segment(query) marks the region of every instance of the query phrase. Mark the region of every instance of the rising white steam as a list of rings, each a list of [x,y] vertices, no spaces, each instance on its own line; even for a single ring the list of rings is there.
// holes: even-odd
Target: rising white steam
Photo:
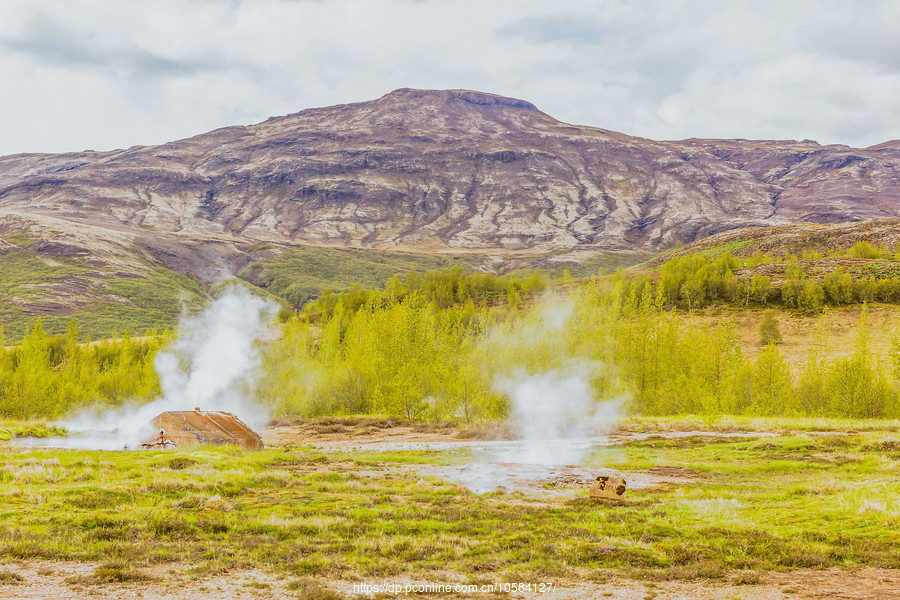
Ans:
[[[233,285],[200,314],[181,323],[178,340],[157,355],[154,365],[160,376],[163,397],[158,402],[168,410],[190,410],[196,407],[205,410],[221,410],[233,413],[252,427],[264,425],[267,417],[266,411],[251,400],[259,371],[261,359],[256,342],[267,333],[268,327],[277,310],[276,305],[251,294],[241,286]]]
[[[182,318],[177,340],[157,355],[154,365],[160,377],[162,397],[148,404],[137,406],[132,405],[102,412],[85,412],[60,424],[76,435],[52,444],[83,448],[104,449],[138,448],[141,441],[153,435],[149,423],[159,414],[166,411],[202,410],[231,412],[252,427],[262,427],[268,418],[267,410],[253,401],[252,396],[261,362],[257,341],[266,335],[277,308],[276,304],[253,295],[240,285],[231,285],[200,314]]]
[[[573,302],[550,299],[538,307],[535,321],[517,325],[513,330],[495,331],[489,337],[491,354],[507,353],[520,358],[521,365],[495,375],[494,388],[508,397],[509,403],[508,425],[515,439],[496,445],[459,470],[457,480],[476,493],[492,491],[514,480],[519,471],[534,473],[534,469],[525,465],[581,465],[593,449],[608,444],[608,437],[620,419],[624,399],[600,400],[597,396],[593,383],[595,379],[614,379],[610,369],[600,362],[571,356],[568,325],[575,314]]]
[[[573,360],[562,369],[536,374],[518,372],[515,376],[499,377],[494,387],[508,396],[510,404],[509,424],[521,443],[503,458],[508,461],[528,464],[579,465],[591,447],[591,441],[604,442],[620,418],[621,399],[598,402],[591,384],[592,376],[604,367],[599,363]]]

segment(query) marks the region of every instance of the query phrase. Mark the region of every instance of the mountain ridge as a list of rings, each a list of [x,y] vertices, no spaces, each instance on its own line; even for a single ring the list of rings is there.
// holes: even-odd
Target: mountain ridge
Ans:
[[[217,188],[236,170],[263,169],[281,176],[262,181],[288,187],[301,178],[314,183],[299,190],[301,200],[322,194],[359,200],[373,189],[396,200],[399,192],[389,181],[361,181],[364,170],[406,170],[405,192],[429,193],[430,182],[414,176],[424,172],[441,177],[441,159],[470,162],[462,172],[448,174],[473,179],[486,162],[523,163],[518,172],[500,173],[500,177],[520,179],[508,190],[493,190],[474,181],[487,200],[516,196],[526,201],[541,197],[548,175],[572,185],[552,190],[562,210],[581,210],[588,222],[573,220],[549,233],[526,222],[519,223],[518,242],[503,239],[501,228],[474,227],[473,235],[452,238],[466,227],[451,213],[454,226],[431,232],[427,206],[412,228],[425,226],[424,236],[387,235],[386,243],[396,246],[426,237],[458,247],[560,247],[593,244],[620,251],[634,245],[655,250],[729,228],[808,220],[824,222],[897,216],[899,178],[894,162],[896,149],[889,141],[866,149],[792,141],[706,140],[654,141],[597,128],[570,125],[550,117],[526,101],[466,90],[416,90],[402,88],[373,101],[309,109],[246,126],[231,126],[158,146],[140,146],[114,151],[0,157],[0,206],[23,190],[31,198],[44,194],[58,197],[55,186],[77,185],[83,172],[99,169],[103,183],[159,185],[167,179],[197,188],[196,214],[207,218],[216,216]],[[801,164],[811,164],[813,177],[855,165],[889,172],[876,194],[866,194],[865,185],[836,191],[834,178],[811,182],[787,178]],[[336,241],[365,247],[375,245],[389,227],[358,221],[366,233],[333,236],[314,227],[298,228],[280,238],[302,242]],[[641,207],[675,194],[703,205],[663,231],[654,231],[661,215]],[[559,145],[560,137],[563,143],[588,145],[587,151],[613,157],[614,161],[567,163]],[[458,177],[439,191],[465,198],[473,193],[460,188]],[[601,185],[608,174],[631,190]],[[630,204],[610,221],[610,206],[619,203]],[[438,156],[446,143],[457,147],[449,156]],[[718,213],[727,220],[713,223],[702,216]],[[322,165],[323,146],[329,145],[330,163]],[[529,138],[516,137],[525,129],[541,129]],[[737,191],[717,186],[722,180],[737,185]],[[264,150],[270,151],[262,164],[252,164]],[[787,191],[788,210],[776,205]],[[566,238],[564,229],[574,229],[583,235]],[[476,106],[477,111],[459,111],[455,105]],[[160,163],[155,174],[141,163]],[[333,177],[351,170],[358,177]],[[892,211],[881,201],[885,197],[895,205]],[[535,219],[543,213],[532,201]],[[810,193],[806,188],[811,184],[823,187]],[[418,207],[413,203],[406,206],[413,215]],[[287,190],[297,202],[298,189]],[[816,165],[816,155],[829,155]],[[528,186],[528,178],[543,180]],[[482,239],[500,233],[500,239]],[[738,195],[747,201],[732,202]]]
[[[61,314],[76,304],[107,295],[111,278],[148,277],[163,267],[208,283],[297,247],[326,247],[466,258],[470,264],[487,269],[574,264],[614,255],[633,255],[637,261],[653,253],[729,230],[803,222],[836,223],[900,217],[900,142],[890,141],[863,149],[805,141],[707,140],[655,141],[595,127],[571,125],[544,113],[528,101],[469,90],[418,90],[403,87],[372,101],[308,109],[245,126],[231,126],[156,146],[56,154],[20,154],[0,157],[0,252],[4,260],[23,251],[47,263],[77,263],[85,268],[76,286],[71,276],[39,288]],[[12,291],[6,304],[26,310],[37,283]]]

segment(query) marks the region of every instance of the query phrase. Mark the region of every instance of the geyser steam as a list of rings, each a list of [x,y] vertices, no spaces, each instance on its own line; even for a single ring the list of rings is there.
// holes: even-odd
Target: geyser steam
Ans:
[[[581,465],[591,450],[607,443],[607,438],[620,418],[623,399],[599,400],[593,383],[600,378],[609,383],[615,379],[614,371],[602,363],[574,356],[570,324],[577,317],[573,301],[548,298],[526,320],[502,327],[492,332],[486,340],[485,356],[500,358],[493,387],[509,399],[508,426],[515,439],[494,443],[472,463],[459,469],[454,478],[477,494],[500,488],[516,488],[523,479],[539,478],[567,465]]]
[[[511,377],[500,377],[495,384],[496,389],[508,395],[510,403],[509,425],[521,442],[503,456],[503,460],[529,464],[563,465],[580,463],[589,449],[597,443],[597,438],[604,438],[611,432],[619,418],[620,400],[600,402],[595,399],[595,393],[591,383],[591,375],[603,368],[600,363],[572,360],[565,368],[534,374],[520,372]]]
[[[62,445],[99,449],[135,448],[154,432],[146,426],[161,412],[200,409],[206,411],[225,411],[233,413],[253,428],[263,426],[268,416],[267,410],[253,401],[252,396],[261,362],[256,341],[265,335],[277,309],[273,303],[253,295],[238,285],[231,285],[200,314],[182,319],[177,340],[157,354],[154,365],[160,377],[162,397],[148,404],[137,406],[128,406],[99,413],[83,413],[62,423],[69,431],[82,434],[63,441]]]
[[[157,355],[154,365],[160,377],[163,398],[151,405],[166,410],[190,410],[196,407],[205,410],[223,410],[233,413],[253,427],[263,425],[267,416],[265,411],[250,399],[260,365],[260,356],[255,342],[264,335],[277,307],[235,285],[210,305],[203,313],[182,322],[177,341]]]

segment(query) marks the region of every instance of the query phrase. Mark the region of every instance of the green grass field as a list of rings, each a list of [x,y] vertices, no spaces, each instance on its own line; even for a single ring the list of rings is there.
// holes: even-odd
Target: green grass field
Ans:
[[[451,571],[470,581],[501,578],[510,581],[602,582],[616,575],[658,581],[716,580],[755,583],[768,572],[807,568],[900,567],[900,442],[894,421],[727,420],[704,424],[708,434],[666,439],[663,432],[704,427],[702,420],[642,419],[626,422],[624,430],[658,434],[594,451],[588,462],[634,473],[661,466],[688,467],[701,475],[689,483],[629,491],[625,502],[590,500],[583,489],[566,496],[496,492],[479,496],[455,485],[411,472],[408,465],[457,463],[467,459],[466,451],[368,452],[364,454],[288,446],[256,452],[207,447],[183,451],[105,452],[28,449],[3,446],[0,455],[0,557],[3,561],[84,561],[96,565],[92,577],[71,582],[81,586],[143,579],[143,568],[162,563],[189,564],[198,575],[253,568],[272,572],[288,586],[303,581],[361,580],[400,575],[423,577]],[[765,430],[780,435],[748,439],[713,437],[712,431]]]

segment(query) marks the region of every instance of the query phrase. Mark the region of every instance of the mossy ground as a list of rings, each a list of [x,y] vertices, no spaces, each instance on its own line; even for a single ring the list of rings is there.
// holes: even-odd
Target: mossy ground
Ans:
[[[366,250],[309,247],[290,250],[271,260],[252,263],[243,269],[237,276],[260,286],[299,307],[309,299],[327,289],[344,290],[356,284],[369,288],[382,288],[391,277],[413,271],[424,272],[430,270],[446,268],[463,263],[462,259],[443,256],[390,252],[379,252]]]
[[[134,334],[141,334],[149,329],[175,328],[183,310],[197,307],[205,301],[206,294],[199,282],[185,275],[160,267],[149,269],[146,273],[127,277],[73,263],[51,264],[26,250],[0,256],[0,314],[3,318],[3,332],[8,342],[18,340],[30,330],[36,317],[40,317],[45,330],[52,334],[63,333],[73,317],[78,317],[80,335],[91,338],[118,337],[127,329]],[[53,305],[52,309],[43,306],[48,302]]]
[[[62,281],[65,277],[83,274],[89,270],[86,266],[59,264],[51,265],[27,250],[23,250],[0,255],[0,314],[2,318],[4,330],[8,338],[20,337],[32,318],[25,313],[25,306],[29,303],[40,300],[49,294],[46,286]]]
[[[110,566],[96,577],[140,577],[120,565],[138,568],[157,563],[189,563],[199,574],[254,567],[287,576],[344,580],[452,571],[466,577],[498,576],[508,580],[601,580],[616,575],[663,580],[714,579],[789,569],[868,566],[900,569],[900,442],[896,437],[896,422],[830,422],[825,434],[819,421],[755,421],[745,426],[782,434],[758,439],[695,436],[632,440],[594,452],[589,463],[635,472],[657,466],[689,467],[703,476],[692,483],[629,491],[627,502],[595,503],[579,493],[567,499],[504,493],[476,495],[449,483],[415,474],[407,465],[459,462],[460,452],[325,452],[309,448],[283,448],[254,452],[210,447],[174,452],[104,452],[25,449],[5,446],[0,453],[0,557],[4,560],[78,560]],[[659,431],[697,428],[697,421],[643,420],[628,426]]]

